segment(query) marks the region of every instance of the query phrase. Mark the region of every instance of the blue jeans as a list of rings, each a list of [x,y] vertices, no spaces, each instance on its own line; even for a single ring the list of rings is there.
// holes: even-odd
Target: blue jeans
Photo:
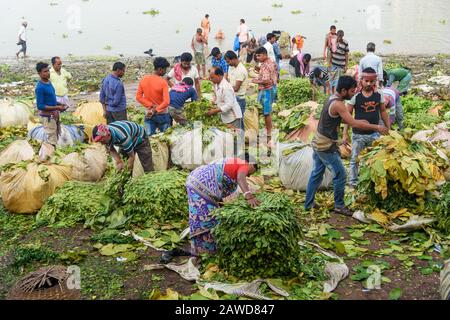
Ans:
[[[242,98],[237,96],[236,99],[241,109],[243,119],[244,119],[244,115],[246,110],[246,101],[245,97]],[[242,119],[241,128],[243,131],[244,129],[244,122]]]
[[[333,65],[331,68],[331,77],[330,84],[331,88],[337,88],[338,81],[340,77],[344,75],[344,69],[340,67]]]
[[[358,183],[358,168],[359,166],[358,161],[358,157],[363,150],[372,145],[372,143],[380,137],[380,135],[377,131],[376,133],[364,135],[358,134],[353,133],[352,138],[352,153],[350,163],[350,184],[355,187]]]
[[[169,113],[165,113],[167,114],[156,114],[150,119],[145,119],[144,124],[145,122],[145,129],[148,136],[155,135],[158,128],[161,133],[166,131],[171,125],[172,120]]]
[[[305,209],[311,209],[314,204],[315,195],[321,185],[326,168],[328,168],[333,174],[334,200],[335,204],[335,208],[341,208],[345,206],[344,200],[345,186],[347,175],[346,171],[341,159],[339,152],[332,152],[328,153],[324,152],[313,151],[313,159],[314,163],[312,172],[308,183],[306,195]]]

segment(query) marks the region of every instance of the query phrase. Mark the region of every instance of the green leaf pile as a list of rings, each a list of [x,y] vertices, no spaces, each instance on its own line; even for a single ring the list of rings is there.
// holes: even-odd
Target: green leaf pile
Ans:
[[[289,133],[295,130],[300,129],[304,127],[308,124],[309,117],[311,113],[311,108],[307,107],[297,106],[290,110],[292,111],[290,115],[282,120],[279,125],[279,129],[284,132]]]
[[[297,106],[298,105],[312,100],[312,88],[309,80],[302,78],[297,78],[293,79],[281,80],[278,86],[278,95],[279,103],[287,107]]]
[[[123,202],[126,207],[126,212],[132,214],[132,218],[133,222],[144,222],[152,218],[162,222],[179,218],[187,218],[188,214],[187,195],[185,185],[187,173],[175,170],[150,173],[128,183],[125,188]]]
[[[218,258],[219,266],[230,274],[239,278],[250,278],[261,277],[266,278],[298,276],[302,271],[302,260],[300,255],[301,249],[298,243],[302,237],[301,228],[297,219],[293,204],[285,194],[279,193],[263,193],[256,196],[261,202],[260,206],[254,209],[249,206],[245,200],[241,198],[213,212],[219,223],[212,231],[218,247]]]
[[[57,223],[66,227],[72,227],[78,223],[82,223],[91,218],[98,212],[105,209],[105,203],[103,200],[104,196],[99,190],[98,184],[73,181],[69,181],[59,188],[56,193],[49,198],[39,212],[36,218],[38,224],[48,224],[52,225]]]
[[[220,114],[212,115],[214,116],[209,116],[206,114],[208,110],[212,108],[212,103],[205,99],[203,99],[198,101],[192,102],[185,105],[184,110],[188,121],[192,122],[199,121],[203,123],[203,126],[213,127],[217,127],[219,128],[224,126],[223,122],[221,121]]]

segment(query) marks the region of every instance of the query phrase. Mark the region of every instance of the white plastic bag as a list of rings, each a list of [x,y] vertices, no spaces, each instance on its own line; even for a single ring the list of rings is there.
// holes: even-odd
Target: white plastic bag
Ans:
[[[289,189],[301,191],[306,191],[313,167],[313,150],[310,146],[300,143],[293,143],[289,144],[280,144],[280,152],[281,160],[280,158],[279,176],[284,186]],[[320,189],[327,189],[331,186],[333,178],[332,172],[328,169],[326,169]],[[293,149],[296,151],[283,157],[283,153]]]

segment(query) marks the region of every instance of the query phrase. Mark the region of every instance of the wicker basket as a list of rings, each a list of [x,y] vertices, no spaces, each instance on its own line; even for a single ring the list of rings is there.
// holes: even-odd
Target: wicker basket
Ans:
[[[71,276],[67,272],[67,267],[61,266],[49,266],[38,270],[29,274],[18,281],[10,291],[7,297],[7,300],[81,300],[81,295],[80,290],[75,290],[67,288],[67,279]]]

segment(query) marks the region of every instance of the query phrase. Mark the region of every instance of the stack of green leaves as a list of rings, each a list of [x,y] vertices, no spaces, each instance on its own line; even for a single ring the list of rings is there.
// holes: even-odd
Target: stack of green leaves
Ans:
[[[429,111],[433,105],[432,101],[417,96],[411,95],[402,98],[402,102],[404,114],[404,124],[405,128],[409,128],[417,130],[422,130],[429,129],[441,121],[440,117],[430,114]]]
[[[439,200],[435,211],[438,221],[438,226],[441,230],[447,234],[450,234],[450,182],[445,184],[441,190],[441,196]]]
[[[231,275],[243,279],[257,278],[296,277],[302,272],[302,260],[300,254],[301,250],[298,244],[302,237],[301,228],[297,219],[294,207],[288,196],[282,193],[261,193],[256,197],[261,201],[261,205],[255,209],[251,208],[242,197],[237,200],[224,206],[213,213],[220,223],[212,231],[218,247],[218,261],[220,268],[226,271]]]
[[[374,142],[373,146],[365,151],[360,158],[360,191],[368,195],[374,205],[385,210],[394,211],[406,207],[414,202],[423,208],[425,201],[425,197],[430,195],[430,192],[437,190],[440,182],[445,181],[443,171],[448,165],[445,160],[439,156],[430,143],[413,141],[392,130],[389,135],[385,136]]]
[[[187,195],[185,186],[187,173],[179,170],[170,170],[168,171],[156,172],[147,174],[135,180],[130,181],[125,187],[125,191],[123,199],[126,214],[132,216],[133,223],[144,223],[149,220],[153,219],[162,222],[180,219],[187,219],[188,215],[188,208]]]
[[[56,193],[49,197],[37,215],[36,219],[38,224],[52,225],[57,224],[58,226],[71,227],[79,223],[83,223],[99,212],[105,209],[105,203],[103,194],[98,192],[99,188],[97,184],[81,182],[74,181],[69,181],[59,188]]]
[[[201,83],[201,92],[204,93],[212,93],[213,91],[213,84],[212,82],[207,80],[203,80]]]
[[[211,127],[215,127],[219,128],[224,126],[223,122],[221,121],[220,114],[218,114],[211,116],[207,115],[208,110],[212,108],[213,106],[211,102],[205,99],[204,99],[186,104],[184,108],[187,119],[191,122],[200,121],[205,126]]]
[[[281,121],[280,120],[279,129],[284,132],[289,133],[295,130],[300,129],[307,125],[311,112],[311,108],[307,107],[297,106],[293,108],[292,107],[290,115],[285,118]]]
[[[286,107],[293,107],[312,100],[312,88],[309,79],[301,78],[297,78],[293,79],[281,80],[278,86],[278,102]]]

